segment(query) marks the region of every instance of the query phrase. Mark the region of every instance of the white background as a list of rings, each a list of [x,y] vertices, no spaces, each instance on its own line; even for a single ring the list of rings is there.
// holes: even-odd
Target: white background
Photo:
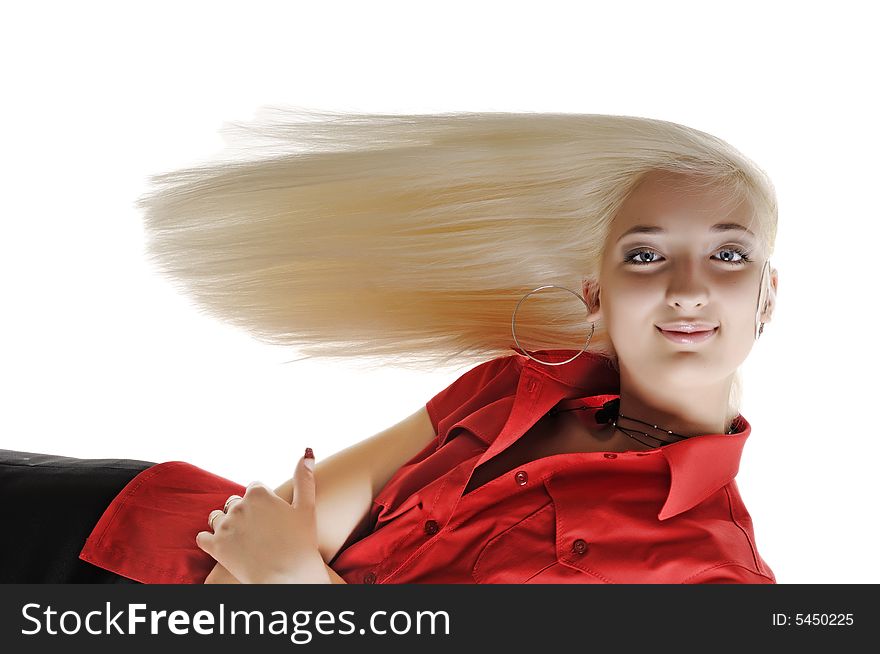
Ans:
[[[878,257],[876,34],[864,3],[536,2],[243,2],[33,3],[3,10],[0,32],[3,77],[2,130],[0,384],[0,447],[81,457],[184,460],[243,484],[258,480],[274,486],[289,477],[305,445],[320,459],[403,419],[465,371],[421,374],[384,368],[360,373],[337,364],[281,364],[297,353],[258,343],[243,333],[203,317],[144,263],[141,221],[132,203],[145,190],[147,175],[206,160],[224,147],[219,131],[224,122],[246,121],[264,104],[363,112],[534,111],[627,114],[670,120],[710,132],[732,143],[769,172],[777,188],[781,215],[774,266],[779,270],[778,308],[746,363],[744,415],[753,426],[737,480],[755,524],[758,549],[782,583],[880,582],[877,559],[876,465],[878,445],[876,268]]]

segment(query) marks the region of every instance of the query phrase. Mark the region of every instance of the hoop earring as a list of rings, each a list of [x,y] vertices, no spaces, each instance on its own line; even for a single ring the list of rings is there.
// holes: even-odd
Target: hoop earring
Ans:
[[[770,264],[769,258],[767,259],[762,269],[761,279],[759,283],[759,290],[755,321],[756,327],[755,340],[760,339],[765,324],[764,322],[760,322],[760,327],[758,327],[758,323],[760,320],[761,308],[761,300],[764,290],[764,284],[765,274]],[[765,302],[765,308],[766,306],[766,300]]]
[[[595,330],[595,322],[591,322],[591,331],[584,347],[580,352],[568,360],[560,362],[548,362],[537,359],[527,352],[519,343],[515,333],[515,317],[521,303],[530,295],[540,290],[547,288],[560,288],[569,292],[582,301],[587,309],[589,315],[590,308],[585,299],[575,292],[563,287],[555,285],[546,285],[537,288],[531,291],[521,298],[517,304],[512,317],[512,332],[513,338],[517,346],[521,350],[530,358],[545,365],[562,365],[572,361],[585,352],[591,340]]]

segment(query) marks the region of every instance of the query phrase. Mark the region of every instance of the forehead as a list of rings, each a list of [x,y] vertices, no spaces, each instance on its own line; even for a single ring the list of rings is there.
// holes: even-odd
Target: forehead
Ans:
[[[751,207],[718,185],[700,181],[680,174],[661,172],[651,172],[646,175],[621,206],[611,226],[610,238],[612,242],[637,225],[657,226],[668,232],[684,232],[695,234],[708,232],[711,226],[720,223],[736,223],[748,226],[751,218]]]

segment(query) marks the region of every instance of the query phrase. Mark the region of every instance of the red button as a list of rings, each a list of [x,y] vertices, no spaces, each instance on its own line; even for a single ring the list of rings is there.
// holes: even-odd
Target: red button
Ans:
[[[368,573],[364,576],[364,583],[369,584],[374,584],[376,580],[376,575],[372,572]]]
[[[582,539],[577,539],[573,542],[572,551],[578,554],[584,554],[587,549],[587,543]]]
[[[432,535],[439,531],[439,524],[434,520],[428,520],[425,524],[425,533]]]
[[[528,475],[526,471],[518,471],[515,475],[516,482],[520,485],[525,485],[528,481]]]
[[[617,454],[615,453],[606,452],[604,455],[605,458],[612,459],[617,458]]]

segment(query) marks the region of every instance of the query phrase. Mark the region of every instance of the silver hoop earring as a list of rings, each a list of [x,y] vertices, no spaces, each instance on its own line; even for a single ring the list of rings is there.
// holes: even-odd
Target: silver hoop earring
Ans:
[[[758,298],[755,321],[756,328],[755,337],[756,342],[761,337],[765,323],[760,321],[760,327],[758,324],[760,320],[761,308],[761,301],[764,294],[764,283],[765,275],[769,267],[770,263],[769,259],[767,259],[762,269],[761,279],[759,285],[759,289]],[[766,297],[765,299],[765,305],[766,303]]]
[[[512,317],[512,334],[517,347],[521,350],[530,358],[545,365],[562,365],[572,361],[585,352],[591,340],[595,330],[595,322],[591,322],[591,331],[584,347],[580,352],[568,360],[560,362],[548,362],[537,359],[527,352],[519,343],[515,333],[515,317],[521,303],[530,295],[538,291],[548,288],[560,288],[569,292],[582,301],[587,309],[589,315],[590,308],[585,299],[575,292],[563,287],[555,285],[546,285],[537,288],[531,291],[521,298],[517,304]]]

